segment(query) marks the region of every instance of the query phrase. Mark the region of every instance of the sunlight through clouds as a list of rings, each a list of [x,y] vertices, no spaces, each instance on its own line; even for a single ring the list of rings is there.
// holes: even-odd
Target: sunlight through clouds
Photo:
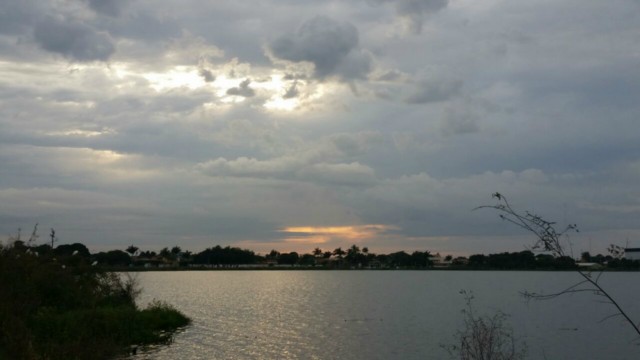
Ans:
[[[373,239],[391,231],[399,230],[398,227],[386,225],[372,224],[368,225],[338,226],[328,227],[309,226],[295,227],[286,227],[280,231],[287,234],[286,242],[318,244],[326,243],[332,240],[338,240],[352,242],[360,242]]]

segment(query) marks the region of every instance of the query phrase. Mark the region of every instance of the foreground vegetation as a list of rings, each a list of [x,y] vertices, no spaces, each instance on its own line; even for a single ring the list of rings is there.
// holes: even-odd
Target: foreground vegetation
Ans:
[[[169,341],[172,332],[188,324],[190,320],[171,306],[158,302],[152,302],[146,309],[139,309],[134,302],[139,291],[134,281],[91,265],[91,259],[77,250],[70,251],[69,246],[61,246],[47,251],[37,250],[31,243],[18,240],[6,246],[0,246],[0,328],[0,359],[66,359],[108,359],[127,352],[131,345],[158,343]]]

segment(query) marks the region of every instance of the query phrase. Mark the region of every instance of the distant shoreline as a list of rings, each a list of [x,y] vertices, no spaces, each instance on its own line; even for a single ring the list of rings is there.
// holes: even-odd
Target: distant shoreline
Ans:
[[[569,272],[576,271],[576,269],[482,269],[458,268],[408,268],[392,269],[388,268],[382,269],[367,268],[353,269],[337,268],[315,267],[221,267],[217,268],[201,267],[186,268],[184,267],[149,268],[129,267],[105,267],[105,270],[113,272],[153,272],[198,271],[454,271],[483,272],[492,271],[531,272]],[[640,270],[634,269],[604,269],[591,270],[594,272],[639,272]]]

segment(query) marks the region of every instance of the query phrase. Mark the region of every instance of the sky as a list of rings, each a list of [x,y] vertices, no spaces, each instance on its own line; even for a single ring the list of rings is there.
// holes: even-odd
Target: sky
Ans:
[[[581,230],[566,241],[577,257],[581,251],[604,252],[608,244],[640,246],[640,4],[637,0],[313,0],[243,0],[227,1],[161,0],[0,0],[0,236],[4,241],[39,224],[40,242],[45,242],[50,229],[55,228],[59,243],[83,242],[92,250],[122,249],[133,244],[146,251],[176,245],[195,252],[218,244],[247,248],[257,252],[329,250],[354,244],[378,252],[425,250],[456,255],[524,250],[536,240],[529,234],[500,220],[492,210],[473,210],[476,206],[496,204],[491,193],[502,192],[516,209],[527,210],[557,222],[559,228],[575,222]]]

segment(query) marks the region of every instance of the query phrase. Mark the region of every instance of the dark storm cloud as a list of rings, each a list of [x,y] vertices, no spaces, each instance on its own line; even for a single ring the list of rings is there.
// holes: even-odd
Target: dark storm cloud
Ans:
[[[115,47],[112,39],[107,33],[101,32],[85,24],[71,20],[65,20],[53,17],[48,17],[36,26],[34,33],[34,37],[37,43],[44,49],[50,52],[57,53],[74,60],[82,61],[107,60],[115,51]]]
[[[269,47],[275,57],[293,62],[309,62],[314,65],[315,75],[321,79],[332,76],[336,76],[346,79],[364,78],[369,72],[371,68],[371,59],[369,54],[358,48],[359,39],[356,27],[349,23],[341,22],[322,16],[317,16],[303,23],[294,34],[282,36],[271,43]]]

